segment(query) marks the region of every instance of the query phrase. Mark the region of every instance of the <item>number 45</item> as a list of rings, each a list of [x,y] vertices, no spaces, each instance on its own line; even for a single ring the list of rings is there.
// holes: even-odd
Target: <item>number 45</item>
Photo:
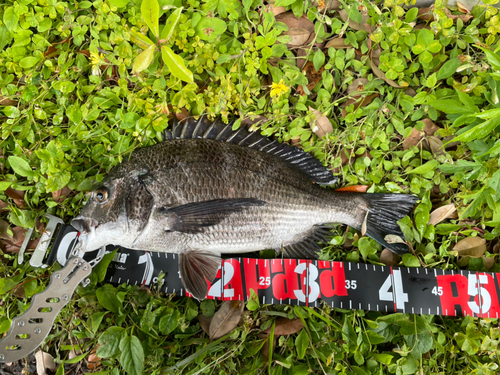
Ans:
[[[432,290],[431,293],[438,296],[442,296],[443,294],[443,292],[442,287],[435,286]]]

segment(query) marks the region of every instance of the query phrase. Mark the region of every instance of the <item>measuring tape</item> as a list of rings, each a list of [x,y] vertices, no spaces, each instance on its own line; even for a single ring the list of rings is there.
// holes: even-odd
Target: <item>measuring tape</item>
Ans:
[[[206,299],[249,301],[252,288],[261,304],[281,304],[311,306],[319,306],[323,302],[334,308],[371,310],[391,313],[395,312],[455,316],[468,316],[498,318],[500,311],[500,281],[497,273],[466,271],[446,271],[439,269],[392,267],[358,263],[295,259],[259,259],[235,257],[223,260],[215,280],[210,285]],[[179,272],[177,254],[131,250],[119,247],[107,270],[105,281],[114,284],[158,286],[161,292],[172,293],[182,296],[192,296],[184,289]],[[69,225],[62,225],[47,259],[49,263],[57,259],[63,266],[76,243],[77,231]],[[92,260],[96,252],[79,254],[83,259]],[[158,285],[160,273],[164,274],[162,285]],[[118,247],[108,246],[107,252],[114,251]]]

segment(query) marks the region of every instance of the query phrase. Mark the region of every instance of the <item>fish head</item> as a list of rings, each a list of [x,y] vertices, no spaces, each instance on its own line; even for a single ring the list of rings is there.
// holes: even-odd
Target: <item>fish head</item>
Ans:
[[[115,245],[133,248],[133,243],[140,234],[148,222],[153,204],[153,197],[148,191],[140,176],[140,173],[132,173],[122,168],[115,168],[92,193],[89,200],[76,218],[72,220],[71,225],[80,232],[78,248],[85,252],[95,250],[107,245]]]

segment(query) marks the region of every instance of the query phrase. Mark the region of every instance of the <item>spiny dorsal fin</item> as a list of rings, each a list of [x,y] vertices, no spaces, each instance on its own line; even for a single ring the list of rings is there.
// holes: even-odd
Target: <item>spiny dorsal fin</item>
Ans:
[[[317,259],[319,254],[317,253],[323,248],[317,242],[327,242],[326,238],[331,235],[327,227],[323,226],[314,226],[306,237],[302,241],[289,245],[283,247],[283,253],[284,257],[289,258],[302,258]]]
[[[328,185],[336,183],[338,179],[318,160],[311,155],[298,148],[285,144],[281,144],[261,135],[257,132],[250,132],[242,127],[235,131],[232,130],[233,122],[226,124],[219,118],[213,121],[208,120],[207,116],[203,115],[197,120],[190,116],[181,122],[174,118],[172,130],[164,130],[164,140],[183,139],[210,139],[237,144],[241,146],[247,147],[278,156],[292,164],[299,170],[305,173],[315,182],[322,185]]]

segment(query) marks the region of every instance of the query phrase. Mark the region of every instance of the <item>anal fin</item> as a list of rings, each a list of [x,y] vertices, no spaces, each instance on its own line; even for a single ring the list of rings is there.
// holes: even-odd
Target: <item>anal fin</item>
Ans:
[[[187,251],[179,254],[179,268],[182,281],[187,291],[193,295],[197,300],[203,300],[207,296],[208,290],[207,279],[210,283],[215,279],[218,270],[221,265],[221,255],[203,251]]]
[[[283,247],[283,251],[284,257],[289,258],[307,258],[318,259],[318,253],[323,247],[317,243],[320,242],[327,242],[327,237],[332,235],[331,234],[327,226],[314,226],[304,238],[300,241]]]

